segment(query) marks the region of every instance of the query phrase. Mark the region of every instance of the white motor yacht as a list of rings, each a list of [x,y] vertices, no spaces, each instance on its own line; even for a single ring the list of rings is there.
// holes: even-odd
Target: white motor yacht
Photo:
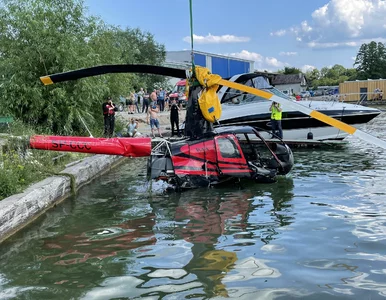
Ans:
[[[294,101],[311,109],[316,110],[331,117],[351,125],[357,127],[370,121],[381,113],[379,109],[336,101],[310,100],[295,101],[270,85],[267,77],[254,73],[249,73],[232,76],[229,80],[266,91],[287,99]],[[271,138],[270,129],[270,113],[269,109],[271,102],[259,97],[223,86],[217,91],[222,104],[222,115],[220,121],[220,125],[248,125],[268,131],[262,136],[267,139]],[[293,109],[293,108],[282,104],[283,111],[282,116],[283,139],[291,141],[306,140],[311,138],[318,141],[341,140],[349,134]]]

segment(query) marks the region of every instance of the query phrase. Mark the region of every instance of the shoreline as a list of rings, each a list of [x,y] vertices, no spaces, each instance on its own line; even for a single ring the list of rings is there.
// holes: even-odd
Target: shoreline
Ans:
[[[36,220],[51,208],[62,202],[77,192],[80,188],[89,183],[93,180],[109,171],[123,162],[126,157],[105,155],[95,155],[86,158],[66,168],[57,174],[49,177],[28,187],[24,192],[10,196],[0,201],[0,244],[7,239]]]

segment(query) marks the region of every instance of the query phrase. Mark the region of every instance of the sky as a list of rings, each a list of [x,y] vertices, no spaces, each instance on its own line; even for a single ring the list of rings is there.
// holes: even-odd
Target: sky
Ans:
[[[338,63],[347,68],[352,68],[360,46],[371,41],[386,43],[386,0],[276,0],[272,1],[262,0],[192,0],[193,16],[194,50],[252,60],[256,70],[276,71],[285,67],[296,67],[305,72],[314,68],[330,67]],[[98,16],[108,24],[128,28],[139,28],[154,35],[156,41],[165,45],[167,51],[191,50],[190,37],[189,0],[84,0],[90,15]]]

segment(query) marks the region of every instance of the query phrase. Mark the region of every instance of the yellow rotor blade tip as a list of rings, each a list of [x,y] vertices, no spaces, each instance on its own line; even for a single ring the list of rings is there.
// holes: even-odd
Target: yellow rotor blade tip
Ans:
[[[41,82],[45,85],[49,85],[54,83],[49,76],[43,76],[41,77],[40,78]]]

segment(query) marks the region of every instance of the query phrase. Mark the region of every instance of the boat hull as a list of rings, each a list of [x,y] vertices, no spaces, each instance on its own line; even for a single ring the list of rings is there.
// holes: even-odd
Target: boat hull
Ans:
[[[306,140],[310,131],[314,140],[322,141],[327,140],[343,140],[348,134],[340,130],[318,120],[310,117],[298,111],[288,110],[283,106],[282,120],[283,136],[285,140]],[[257,103],[242,105],[223,105],[223,115],[220,121],[220,125],[246,125],[261,129],[263,131],[271,131],[270,123],[269,102],[267,103]],[[318,103],[307,101],[303,101],[303,105],[316,109],[322,113],[352,126],[357,127],[370,121],[381,113],[378,109],[343,103],[328,104]],[[267,139],[271,137],[269,133],[262,133],[262,136]]]

